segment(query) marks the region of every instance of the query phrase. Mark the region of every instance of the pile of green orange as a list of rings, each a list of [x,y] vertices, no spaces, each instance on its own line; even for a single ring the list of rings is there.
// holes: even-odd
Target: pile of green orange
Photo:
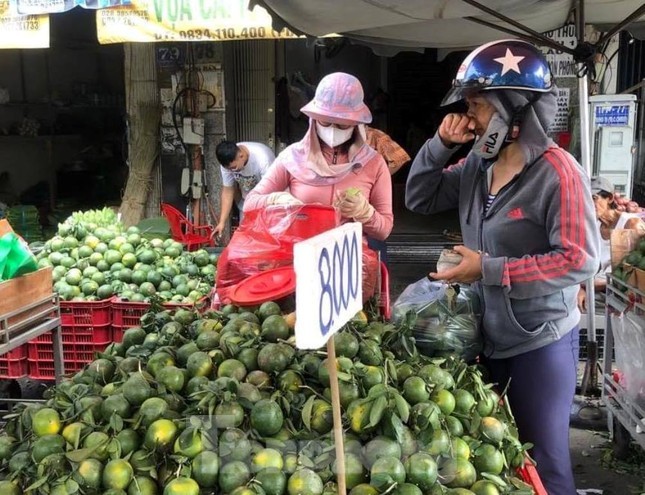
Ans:
[[[216,494],[247,495],[320,495],[337,493],[330,384],[325,352],[303,352],[293,348],[293,315],[284,316],[276,303],[266,303],[252,311],[231,307],[199,317],[188,310],[151,312],[142,318],[141,326],[125,331],[122,342],[113,344],[84,370],[49,391],[46,404],[22,406],[9,416],[0,444],[0,493],[4,495],[30,494],[181,495]],[[344,430],[346,484],[351,495],[532,494],[532,489],[515,477],[515,469],[523,462],[525,447],[518,441],[509,411],[482,378],[480,369],[453,358],[430,360],[417,353],[408,328],[396,328],[388,323],[353,320],[335,338]]]
[[[193,303],[208,294],[214,282],[216,257],[203,250],[192,252],[185,252],[182,244],[169,239],[145,239],[137,227],[124,228],[114,217],[99,210],[76,213],[60,226],[56,236],[45,243],[45,247],[37,256],[39,267],[53,266],[54,290],[66,301],[91,301],[105,299],[117,295],[126,301],[146,302],[155,295],[168,302]]]

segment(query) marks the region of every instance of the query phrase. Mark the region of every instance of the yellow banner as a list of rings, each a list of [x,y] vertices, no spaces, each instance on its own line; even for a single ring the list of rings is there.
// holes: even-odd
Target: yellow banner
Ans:
[[[99,43],[104,44],[124,42],[165,42],[188,41],[226,41],[233,40],[297,38],[288,28],[278,32],[273,30],[271,17],[264,8],[257,6],[252,11],[248,10],[248,0],[133,0],[132,5],[99,10],[97,12],[97,31]]]
[[[0,0],[0,48],[5,49],[34,48],[45,48],[49,47],[50,40],[49,27],[49,19],[48,15],[35,15],[17,16],[12,14],[10,10],[10,4],[8,0]]]

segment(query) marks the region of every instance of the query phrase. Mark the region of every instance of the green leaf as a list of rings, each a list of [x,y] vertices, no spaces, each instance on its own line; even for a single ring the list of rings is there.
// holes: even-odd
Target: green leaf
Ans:
[[[475,411],[473,411],[471,419],[471,422],[469,431],[471,435],[475,433],[479,430],[481,423],[481,418],[479,414]]]
[[[327,466],[330,462],[331,457],[330,453],[324,453],[314,458],[314,463],[318,468],[322,468]]]
[[[398,379],[397,374],[397,370],[395,365],[391,359],[388,359],[386,362],[387,372],[390,379],[393,383],[397,383]]]
[[[108,442],[101,442],[101,443],[89,448],[79,449],[65,453],[66,458],[72,462],[79,463],[89,458],[95,451],[104,446]]]
[[[304,455],[300,455],[298,459],[299,464],[300,464],[304,467],[310,468],[311,469],[315,468],[315,465],[313,461],[308,457]]]
[[[389,487],[395,483],[391,476],[385,473],[380,473],[375,475],[370,478],[370,484],[376,488],[381,493],[387,490]]]
[[[123,428],[124,424],[123,419],[122,417],[116,414],[113,414],[110,420],[110,426],[113,430],[116,433],[120,432]]]
[[[512,476],[513,477],[509,477],[509,480],[512,485],[516,488],[521,489],[531,489],[531,486],[523,481],[516,477]]]
[[[390,422],[393,429],[395,433],[396,439],[399,444],[403,444],[405,441],[405,427],[400,418],[395,414],[390,414]]]
[[[413,356],[414,355],[413,348],[414,350],[414,345],[409,341],[411,340],[403,336],[402,340],[402,344],[404,349],[409,356]]]
[[[369,401],[370,400],[376,399],[387,394],[388,391],[386,387],[375,386],[370,389],[370,390],[366,399]]]
[[[313,405],[316,398],[313,394],[306,402],[302,410],[301,414],[304,426],[306,427],[308,431],[311,431],[311,422]]]
[[[353,379],[352,375],[348,373],[338,371],[340,372],[337,373],[338,379],[339,380],[345,382],[351,382]]]
[[[370,411],[370,419],[368,427],[373,427],[377,426],[380,422],[382,418],[388,404],[388,401],[384,394],[376,399],[372,405]]]
[[[400,418],[404,423],[408,422],[410,412],[410,408],[409,403],[405,400],[401,394],[395,392],[394,397],[395,403],[397,410],[397,412]]]
[[[291,409],[291,404],[284,395],[280,397],[281,407],[287,417],[290,413]]]
[[[483,472],[479,474],[484,478],[490,481],[503,488],[507,488],[509,486],[508,485],[500,476],[489,473]]]
[[[437,409],[434,409],[430,414],[428,418],[428,420],[433,430],[436,430],[441,429],[442,426],[440,418],[440,414]]]
[[[48,483],[48,478],[46,477],[42,477],[42,478],[38,480],[31,485],[26,488],[24,492],[28,492],[33,491]]]

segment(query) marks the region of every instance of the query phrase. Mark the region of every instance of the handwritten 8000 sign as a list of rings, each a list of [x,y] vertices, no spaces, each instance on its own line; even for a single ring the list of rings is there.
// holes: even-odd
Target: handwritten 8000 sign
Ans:
[[[303,349],[316,349],[322,347],[326,341],[362,308],[362,226],[358,223],[349,223],[297,244],[294,248],[294,265],[296,273],[296,346]]]
[[[335,321],[335,317],[347,308],[352,301],[356,299],[361,279],[359,248],[359,241],[357,236],[354,232],[350,237],[345,235],[341,244],[335,242],[331,250],[326,247],[322,248],[318,260],[319,281],[321,289],[319,300],[319,319],[321,334],[326,337]]]

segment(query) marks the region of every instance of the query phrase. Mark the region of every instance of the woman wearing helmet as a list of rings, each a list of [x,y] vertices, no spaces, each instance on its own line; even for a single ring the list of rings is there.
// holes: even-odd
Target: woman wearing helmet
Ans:
[[[463,62],[443,105],[465,98],[468,108],[467,114],[447,114],[434,137],[425,144],[413,162],[406,187],[406,206],[416,212],[430,214],[458,207],[464,244],[455,248],[464,258],[458,266],[432,277],[450,282],[473,283],[478,288],[484,308],[482,326],[485,339],[484,355],[493,381],[503,390],[508,385],[508,398],[516,419],[522,441],[534,443],[533,457],[549,495],[575,495],[568,440],[569,414],[575,391],[578,354],[578,326],[580,315],[575,301],[579,284],[593,276],[598,268],[598,236],[588,178],[576,160],[547,137],[547,130],[556,113],[555,86],[548,66],[541,53],[532,44],[516,40],[490,42],[473,51]],[[474,140],[472,151],[461,162],[444,169],[458,146]]]
[[[357,221],[362,223],[364,234],[379,240],[386,239],[392,230],[393,222],[390,174],[383,158],[367,144],[356,126],[372,122],[371,114],[363,100],[363,88],[356,77],[339,72],[325,76],[317,87],[314,99],[300,110],[311,118],[309,128],[302,140],[289,146],[281,153],[256,187],[250,192],[245,201],[244,211],[277,204],[289,204],[314,203],[338,206],[344,221]]]

